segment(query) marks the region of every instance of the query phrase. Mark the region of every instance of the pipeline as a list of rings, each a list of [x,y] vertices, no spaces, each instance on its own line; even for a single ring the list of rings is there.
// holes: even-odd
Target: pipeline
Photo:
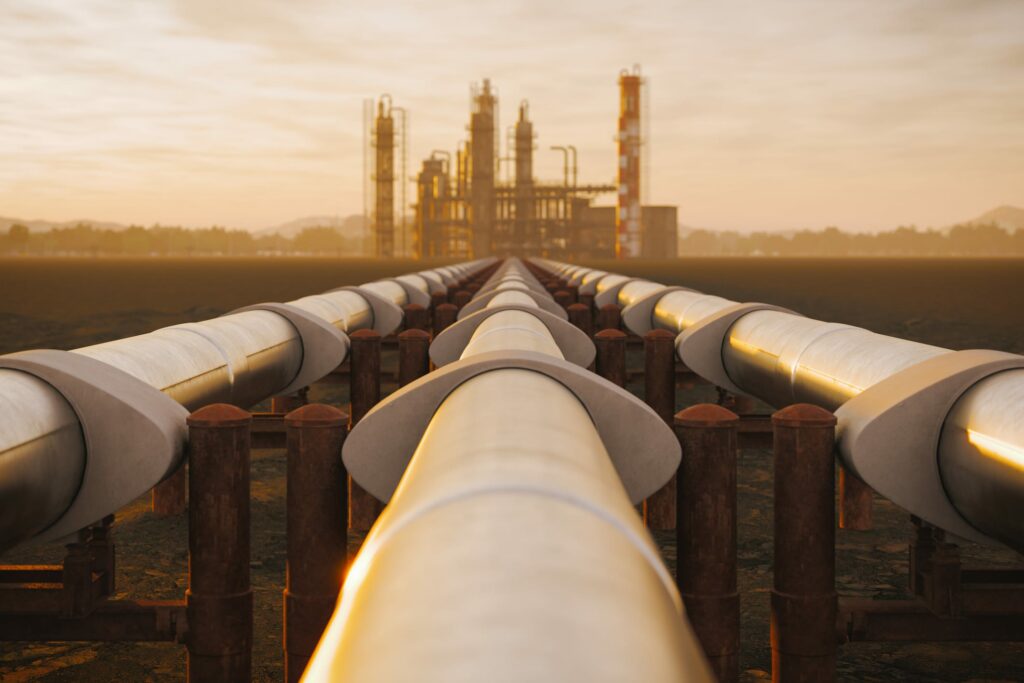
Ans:
[[[171,326],[146,334],[65,352],[33,350],[0,357],[0,552],[31,538],[59,538],[95,522],[149,489],[179,467],[185,449],[184,415],[204,405],[220,402],[247,407],[266,398],[298,390],[338,367],[348,351],[347,332],[371,327],[386,335],[401,323],[401,306],[409,303],[430,304],[430,295],[489,265],[491,261],[479,261],[415,273],[302,298],[287,304],[263,304],[207,321]]]
[[[533,264],[594,296],[595,305],[619,304],[625,326],[640,335],[655,327],[677,333],[677,356],[694,372],[731,391],[751,395],[777,407],[807,401],[837,413],[839,455],[844,466],[878,492],[926,521],[963,538],[983,542],[999,541],[1020,552],[1024,547],[1024,366],[1023,356],[993,351],[955,351],[878,334],[853,326],[813,320],[766,304],[741,304],[716,296],[588,268],[538,259]]]
[[[544,290],[517,260],[509,260],[476,294],[477,306],[439,336],[430,350],[439,369],[393,394],[362,419],[346,440],[342,458],[355,481],[382,500],[391,500],[366,539],[347,576],[333,616],[307,669],[304,680],[532,681],[713,680],[684,614],[679,594],[632,505],[665,483],[679,463],[678,444],[670,429],[640,401],[566,358],[586,359],[578,338],[551,334],[565,319],[547,312],[537,298]]]

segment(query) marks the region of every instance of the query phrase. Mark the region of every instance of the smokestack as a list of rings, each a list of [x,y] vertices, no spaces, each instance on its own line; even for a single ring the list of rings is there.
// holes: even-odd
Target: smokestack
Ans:
[[[616,258],[636,258],[641,256],[641,92],[643,83],[638,66],[634,66],[632,73],[624,70],[620,73],[620,110],[618,134],[619,157],[618,162],[618,203],[616,227]]]

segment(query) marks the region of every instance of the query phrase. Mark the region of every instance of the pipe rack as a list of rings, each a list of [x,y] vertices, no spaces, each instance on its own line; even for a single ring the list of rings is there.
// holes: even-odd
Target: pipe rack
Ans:
[[[1024,425],[1024,357],[993,351],[955,351],[882,335],[852,326],[813,320],[766,304],[742,304],[696,291],[538,258],[537,265],[593,296],[595,305],[619,304],[624,325],[639,335],[658,327],[677,334],[677,354],[690,369],[720,387],[757,397],[777,407],[804,401],[835,411],[839,422],[838,445],[843,464],[872,488],[917,516],[960,537],[983,542],[999,541],[1019,551],[1024,545]]]
[[[171,326],[147,334],[65,352],[32,351],[0,356],[0,552],[31,538],[61,538],[99,520],[146,491],[179,467],[186,439],[184,418],[190,410],[219,401],[245,407],[269,397],[297,390],[333,370],[344,360],[348,347],[347,332],[372,327],[387,335],[400,324],[405,303],[429,304],[431,296],[491,263],[475,261],[339,289],[284,304],[263,304],[203,322]]]
[[[346,440],[342,458],[353,478],[374,495],[390,502],[368,536],[345,581],[337,607],[306,673],[305,680],[593,680],[711,680],[709,670],[684,615],[678,592],[632,505],[666,482],[679,462],[678,444],[669,428],[648,408],[625,391],[570,362],[551,329],[565,321],[546,312],[531,295],[545,291],[518,261],[510,260],[476,294],[488,304],[444,331],[434,343],[447,346],[444,366],[390,396],[362,419]],[[401,656],[381,657],[382,648],[401,648]]]

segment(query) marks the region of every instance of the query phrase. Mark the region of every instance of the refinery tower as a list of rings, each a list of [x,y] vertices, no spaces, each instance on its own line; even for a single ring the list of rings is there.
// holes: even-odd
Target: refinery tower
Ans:
[[[580,183],[577,149],[572,145],[551,145],[547,149],[561,154],[563,172],[560,180],[542,180],[534,176],[534,163],[538,137],[527,100],[520,101],[514,123],[503,131],[500,124],[498,90],[488,78],[471,86],[468,139],[459,143],[453,153],[437,149],[424,161],[415,180],[407,177],[404,170],[396,170],[396,159],[404,169],[408,116],[382,96],[367,124],[367,187],[371,188],[372,221],[377,256],[410,255],[425,257],[476,258],[494,255],[542,256],[553,258],[661,258],[677,255],[677,209],[673,206],[646,206],[642,204],[643,150],[650,142],[644,131],[646,81],[636,67],[619,75],[619,116],[617,132],[617,177],[613,183]],[[404,193],[408,182],[415,181],[414,217],[406,226]],[[615,199],[599,204],[601,196]],[[394,209],[398,196],[400,209]]]

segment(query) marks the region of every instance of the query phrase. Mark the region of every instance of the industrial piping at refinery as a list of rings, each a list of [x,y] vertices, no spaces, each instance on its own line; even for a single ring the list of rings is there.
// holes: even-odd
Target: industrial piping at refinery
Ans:
[[[458,279],[488,266],[491,261],[479,261],[415,273],[309,296],[287,303],[268,303],[247,307],[216,319],[167,327],[147,334],[69,351],[35,350],[0,356],[0,552],[30,538],[53,539],[69,535],[109,515],[177,470],[184,455],[186,417],[190,411],[217,401],[246,407],[270,397],[297,391],[334,370],[347,357],[349,332],[367,327],[387,335],[401,324],[404,304],[429,305],[431,293],[443,291]]]
[[[688,289],[537,258],[536,265],[580,287],[580,293],[593,295],[595,306],[621,305],[623,324],[638,335],[657,327],[677,334],[677,355],[688,368],[712,383],[733,392],[751,395],[777,407],[804,401],[834,411],[838,421],[838,445],[841,462],[866,484],[919,518],[963,538],[981,542],[999,541],[1020,552],[1024,547],[1024,520],[1019,513],[1024,505],[1024,356],[987,350],[956,351],[881,335],[853,326],[812,320],[779,307],[757,303],[739,303]]]
[[[594,351],[587,336],[565,334],[563,318],[545,313],[541,284],[517,261],[508,260],[476,294],[483,305],[438,336],[430,351],[439,369],[391,395],[361,420],[346,440],[342,459],[359,485],[389,503],[366,539],[344,583],[337,607],[304,676],[307,681],[354,680],[589,680],[712,681],[704,656],[684,616],[679,593],[632,505],[662,486],[679,464],[679,446],[672,432],[651,409],[627,392],[586,370]],[[383,644],[401,648],[394,656],[380,656]]]

